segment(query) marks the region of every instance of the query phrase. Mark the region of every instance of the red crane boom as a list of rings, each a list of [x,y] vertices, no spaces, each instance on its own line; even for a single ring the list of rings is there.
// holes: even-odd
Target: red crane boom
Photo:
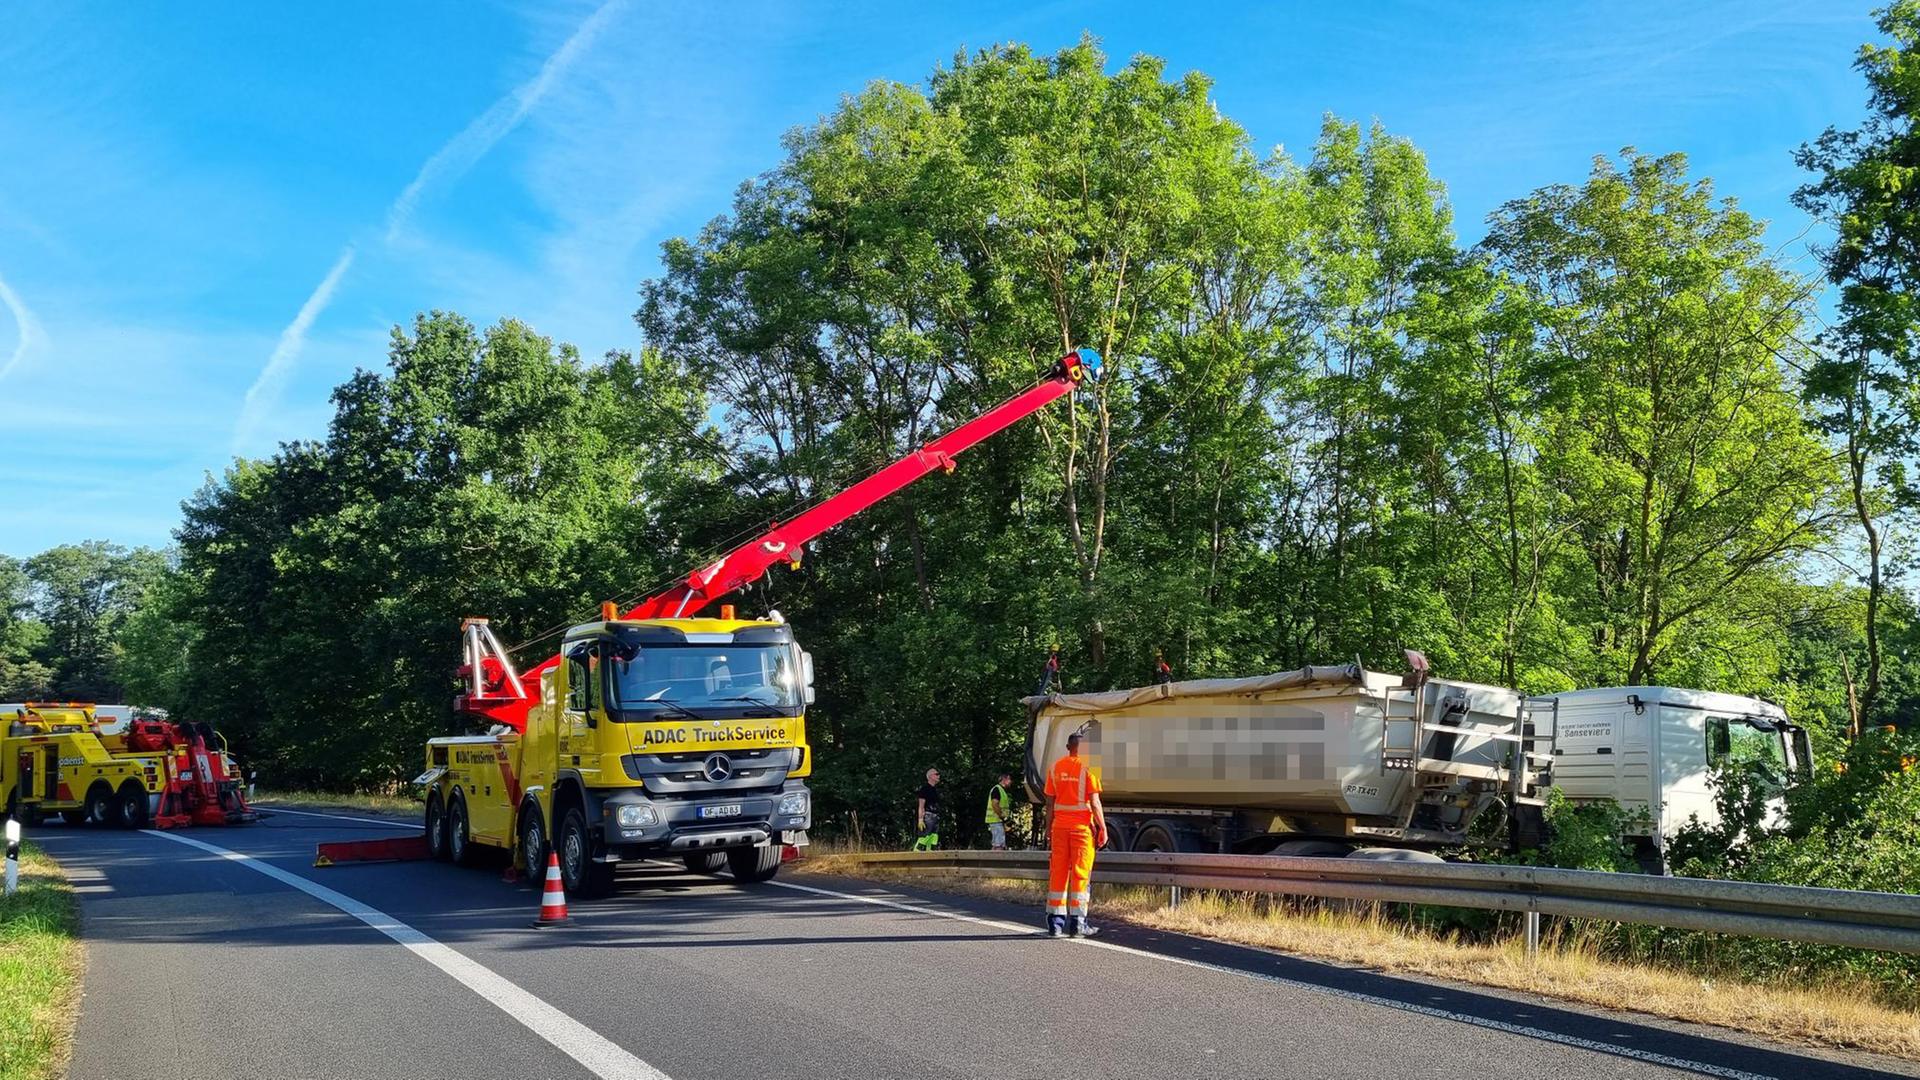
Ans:
[[[1064,355],[1042,381],[830,497],[689,573],[685,579],[643,600],[620,617],[628,620],[693,617],[710,603],[756,581],[778,562],[797,567],[805,544],[935,470],[952,471],[955,457],[1072,391],[1082,382],[1097,379],[1103,360],[1093,349],[1080,349]],[[523,731],[532,705],[539,699],[541,675],[561,662],[555,654],[522,675],[516,672],[507,653],[483,619],[469,618],[463,623],[466,663],[461,673],[468,681],[468,692],[456,698],[456,709]]]

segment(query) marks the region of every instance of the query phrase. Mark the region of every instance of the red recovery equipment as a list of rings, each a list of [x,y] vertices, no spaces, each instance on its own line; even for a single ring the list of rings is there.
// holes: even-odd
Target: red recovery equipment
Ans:
[[[212,749],[209,742],[217,737],[209,726],[138,717],[128,723],[124,737],[128,752],[162,755],[166,776],[157,811],[151,816],[154,827],[163,829],[195,825],[228,825],[256,822],[258,814],[247,804],[239,776],[228,775],[225,753]]]
[[[1064,355],[1038,383],[783,523],[776,522],[760,535],[693,571],[682,581],[643,600],[619,617],[625,620],[692,617],[710,603],[759,579],[778,562],[799,567],[804,544],[937,469],[951,473],[956,456],[1101,375],[1102,357],[1092,349],[1082,348]],[[523,674],[516,673],[507,652],[483,619],[469,619],[464,626],[466,658],[460,673],[471,691],[456,698],[455,711],[472,714],[523,732],[530,712],[540,697],[541,675],[562,661],[556,654]]]

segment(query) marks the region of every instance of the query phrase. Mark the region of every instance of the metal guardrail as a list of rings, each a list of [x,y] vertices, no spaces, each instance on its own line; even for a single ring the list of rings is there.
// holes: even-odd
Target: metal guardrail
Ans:
[[[1421,904],[1557,915],[1906,953],[1920,953],[1920,895],[1913,895],[1519,866],[1280,856],[1101,852],[1095,861],[1094,882]],[[1048,854],[1044,851],[961,851],[867,853],[843,856],[865,866],[895,870],[939,870],[970,877],[1046,879]]]

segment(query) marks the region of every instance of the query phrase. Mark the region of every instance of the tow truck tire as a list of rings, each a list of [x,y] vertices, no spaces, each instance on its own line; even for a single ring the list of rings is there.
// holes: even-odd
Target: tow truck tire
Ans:
[[[734,849],[726,853],[729,870],[735,879],[742,882],[762,882],[772,879],[780,869],[783,846],[776,844],[769,844],[763,847]]]
[[[84,810],[89,824],[98,827],[114,827],[120,824],[119,808],[112,789],[103,781],[90,788],[84,802]]]
[[[457,866],[471,865],[474,854],[471,840],[470,821],[465,799],[456,794],[449,802],[446,817],[447,850],[450,861]]]
[[[426,801],[424,815],[424,832],[429,855],[436,860],[443,861],[447,860],[446,823],[445,806],[439,791],[430,792]]]
[[[147,827],[149,804],[147,791],[137,783],[130,781],[123,784],[116,797],[116,812],[121,826],[130,829],[141,829]]]
[[[521,808],[518,818],[519,847],[522,861],[521,870],[525,880],[537,889],[542,887],[545,878],[549,847],[542,814],[537,804],[529,803]]]
[[[682,858],[689,872],[700,874],[718,874],[726,865],[726,855],[721,852],[697,852],[684,854]]]
[[[614,883],[614,865],[594,861],[596,846],[582,810],[576,805],[566,811],[555,839],[562,872],[563,885],[567,893],[587,899],[603,896],[612,891]]]

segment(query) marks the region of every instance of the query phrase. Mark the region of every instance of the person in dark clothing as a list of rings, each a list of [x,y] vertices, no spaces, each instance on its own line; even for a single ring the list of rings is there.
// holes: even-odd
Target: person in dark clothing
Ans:
[[[930,851],[936,849],[939,842],[938,825],[940,806],[940,793],[938,789],[940,775],[937,769],[930,768],[926,774],[926,783],[917,791],[917,824],[918,836],[913,846],[914,851]]]
[[[1154,669],[1154,680],[1157,685],[1166,685],[1172,682],[1172,672],[1170,666],[1166,661],[1161,650],[1156,649]]]

